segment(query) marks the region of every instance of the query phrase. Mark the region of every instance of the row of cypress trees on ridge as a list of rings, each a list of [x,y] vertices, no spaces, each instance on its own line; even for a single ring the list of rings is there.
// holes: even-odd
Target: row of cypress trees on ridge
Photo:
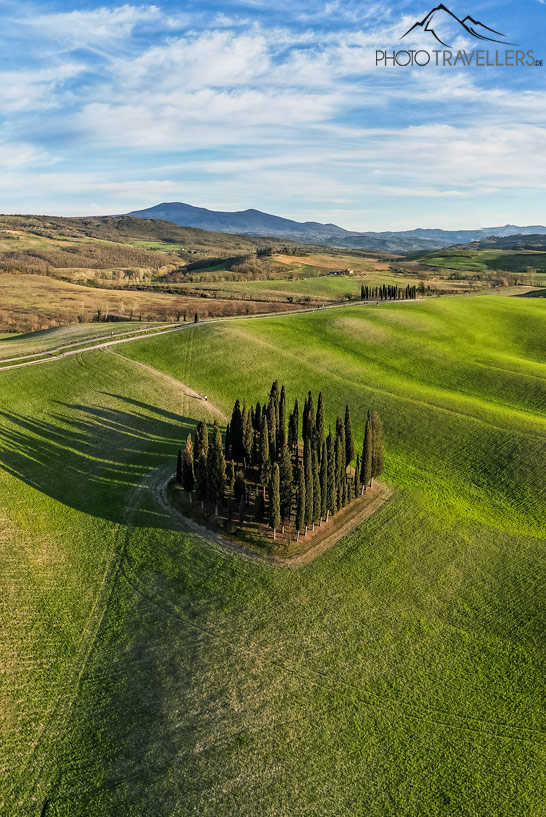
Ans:
[[[301,414],[297,398],[291,411],[287,410],[286,390],[274,381],[266,403],[248,407],[246,403],[236,400],[223,442],[219,424],[215,420],[211,436],[205,422],[198,423],[194,438],[188,434],[185,450],[179,450],[176,479],[191,496],[194,492],[203,505],[205,500],[214,505],[217,516],[220,503],[228,502],[228,517],[233,513],[233,500],[238,506],[239,520],[242,525],[253,498],[255,523],[268,522],[275,538],[277,529],[293,524],[298,537],[300,532],[328,520],[335,513],[365,492],[384,469],[384,446],[381,420],[377,413],[368,411],[364,423],[362,454],[356,456],[350,408],[346,406],[344,417],[338,417],[334,429],[330,426],[326,434],[323,398],[319,392],[316,408],[312,391],[306,396]]]
[[[381,300],[392,300],[417,299],[417,287],[408,285],[403,289],[397,285],[384,285],[377,286],[361,285],[361,299],[366,300],[378,299]]]

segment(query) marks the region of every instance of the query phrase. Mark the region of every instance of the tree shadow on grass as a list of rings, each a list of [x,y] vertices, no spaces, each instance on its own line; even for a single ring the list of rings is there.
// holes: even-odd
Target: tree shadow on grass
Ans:
[[[149,472],[172,461],[174,472],[176,452],[195,425],[195,420],[169,412],[155,406],[112,395],[115,399],[123,402],[123,408],[59,403],[59,410],[43,418],[36,418],[19,413],[0,411],[0,467],[13,476],[54,499],[77,510],[117,523],[126,522],[126,510],[131,492],[139,486]],[[132,520],[133,525],[172,528],[168,514],[150,508],[150,503],[140,503],[143,507],[135,508]]]

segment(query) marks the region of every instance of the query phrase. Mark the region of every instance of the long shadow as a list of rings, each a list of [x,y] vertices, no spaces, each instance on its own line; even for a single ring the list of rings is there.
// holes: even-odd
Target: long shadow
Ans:
[[[94,516],[117,523],[125,522],[127,502],[131,493],[151,470],[172,461],[174,470],[176,452],[195,425],[195,420],[169,412],[155,406],[118,397],[120,401],[133,404],[134,410],[60,403],[59,410],[49,415],[48,419],[39,419],[19,413],[0,411],[0,468],[36,489],[66,505]],[[172,528],[168,514],[142,507],[134,510],[133,525]]]

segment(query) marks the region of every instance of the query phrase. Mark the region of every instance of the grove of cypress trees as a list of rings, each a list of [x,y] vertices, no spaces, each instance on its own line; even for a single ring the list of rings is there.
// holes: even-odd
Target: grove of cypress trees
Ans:
[[[384,467],[384,453],[383,430],[382,424],[378,413],[374,412],[371,419],[372,425],[372,450],[371,473],[372,479],[378,477],[383,473]]]
[[[182,483],[185,491],[191,493],[195,487],[194,462],[192,440],[191,434],[188,433],[186,445],[183,455],[182,462]]]
[[[352,428],[349,405],[347,403],[346,408],[344,422],[345,441],[346,453],[346,466],[349,466],[353,459],[354,458],[355,450],[352,432]]]
[[[270,519],[270,524],[274,531],[281,526],[280,503],[280,486],[279,467],[276,462],[273,467],[269,491]]]
[[[297,496],[296,517],[296,528],[298,532],[304,527],[305,523],[305,478],[303,464],[298,470]]]
[[[282,520],[289,520],[291,515],[293,490],[293,473],[290,450],[285,442],[281,453],[279,474],[280,484],[280,512]]]
[[[362,488],[362,492],[366,490],[371,481],[372,477],[372,422],[369,409],[368,412],[365,427],[361,465],[360,481]]]

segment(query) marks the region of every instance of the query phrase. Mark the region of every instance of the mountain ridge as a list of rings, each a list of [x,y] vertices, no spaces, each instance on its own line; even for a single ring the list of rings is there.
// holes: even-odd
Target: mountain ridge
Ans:
[[[216,232],[300,241],[346,248],[363,248],[386,252],[409,252],[439,248],[484,239],[493,236],[527,235],[546,234],[546,226],[539,225],[527,226],[507,225],[473,230],[446,230],[431,228],[420,228],[402,231],[351,231],[334,224],[311,221],[301,222],[266,213],[254,208],[237,211],[216,211],[179,202],[164,202],[152,207],[130,212],[127,216],[168,221],[181,226],[190,227]]]

